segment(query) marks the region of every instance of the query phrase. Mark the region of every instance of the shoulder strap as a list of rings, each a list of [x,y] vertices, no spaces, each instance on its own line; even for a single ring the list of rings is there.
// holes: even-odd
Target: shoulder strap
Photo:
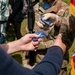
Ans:
[[[52,4],[53,7],[56,3],[58,1],[56,0],[55,0]]]

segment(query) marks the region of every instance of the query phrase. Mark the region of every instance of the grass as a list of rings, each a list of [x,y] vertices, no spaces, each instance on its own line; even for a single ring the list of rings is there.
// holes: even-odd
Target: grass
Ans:
[[[8,32],[7,33],[7,37],[6,38],[8,42],[10,42],[16,40],[16,36],[15,35],[13,26],[9,26]],[[15,59],[20,63],[22,64],[22,52],[18,52],[11,55],[11,56]],[[25,21],[24,19],[21,25],[21,31],[23,37],[26,33],[25,28],[25,27],[27,24],[27,18]]]
[[[22,64],[22,59],[21,52],[16,52],[18,53],[12,54],[12,57],[16,60],[21,64]]]
[[[70,0],[62,0],[68,4],[70,3]]]
[[[17,52],[17,53],[12,54],[12,57],[16,59],[18,62],[22,64],[22,53],[21,52]],[[25,27],[27,24],[27,20],[23,20],[21,27],[21,31],[22,35],[25,35],[26,34]],[[75,40],[72,46],[69,51],[69,58],[71,61],[72,54],[74,53],[75,49]],[[70,69],[71,69],[70,62],[69,60],[68,69],[68,75],[69,75]],[[13,41],[15,39],[11,37],[13,36],[10,36],[9,41]],[[70,2],[69,1],[71,0],[62,0],[65,1],[68,5]],[[15,36],[14,33],[13,35]],[[14,31],[14,30],[13,29],[13,31]],[[12,34],[12,33],[11,32],[11,34]]]

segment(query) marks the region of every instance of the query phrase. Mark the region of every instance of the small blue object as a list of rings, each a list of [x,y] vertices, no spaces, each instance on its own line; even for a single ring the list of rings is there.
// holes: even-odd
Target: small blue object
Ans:
[[[39,41],[37,40],[40,38],[43,38],[47,36],[48,35],[47,32],[43,31],[39,31],[35,32],[35,34],[39,35],[39,38],[34,38],[31,40],[35,41]]]
[[[42,22],[43,22],[47,25],[50,26],[50,19],[44,20],[43,19],[44,16],[42,15],[40,18]]]
[[[44,2],[42,7],[43,7],[44,10],[46,10],[50,8],[51,6],[49,3],[45,2]]]

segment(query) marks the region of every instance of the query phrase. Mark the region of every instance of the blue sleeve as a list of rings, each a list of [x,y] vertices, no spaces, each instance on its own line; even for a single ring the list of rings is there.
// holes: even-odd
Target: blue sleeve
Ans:
[[[57,47],[59,46],[55,46],[50,48],[49,49],[44,59],[36,66],[34,66],[36,67],[31,70],[26,68],[25,68],[16,61],[9,55],[5,52],[4,53],[3,49],[0,48],[0,75],[58,75],[59,72],[61,68],[63,58],[63,54],[61,48]]]
[[[25,68],[20,64],[16,61],[9,55],[1,48],[0,49],[0,75],[31,75],[29,74],[33,75],[33,72],[29,69]]]
[[[33,68],[33,70],[36,74],[34,75],[58,75],[59,71],[60,72],[63,59],[63,53],[61,48],[57,46],[54,46],[49,48],[47,53],[44,58],[40,63],[35,66],[35,68]]]

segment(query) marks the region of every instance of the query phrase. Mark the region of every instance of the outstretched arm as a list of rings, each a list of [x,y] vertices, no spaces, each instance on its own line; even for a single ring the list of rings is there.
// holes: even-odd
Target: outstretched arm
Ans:
[[[5,53],[4,51],[1,47],[0,50],[0,75],[17,75],[15,74],[20,75],[31,75],[29,74],[34,75],[42,75],[40,74],[45,75],[58,75],[59,72],[61,68],[63,57],[64,52],[65,54],[66,48],[65,44],[63,44],[61,40],[62,36],[63,35],[60,35],[56,38],[58,38],[55,42],[53,47],[52,45],[52,47],[48,49],[48,51],[44,59],[36,66],[35,67],[35,68],[31,70],[23,67],[24,66],[22,66],[17,62],[10,56],[7,54],[6,55],[6,51]]]
[[[37,39],[39,40],[35,42],[31,39],[33,38],[37,38],[40,37],[35,34],[28,34],[26,35],[20,39],[15,41],[4,44],[1,44],[0,47],[1,47],[9,54],[19,51],[21,51],[26,50],[24,51],[35,50],[37,48],[39,43],[40,43],[41,39]]]

